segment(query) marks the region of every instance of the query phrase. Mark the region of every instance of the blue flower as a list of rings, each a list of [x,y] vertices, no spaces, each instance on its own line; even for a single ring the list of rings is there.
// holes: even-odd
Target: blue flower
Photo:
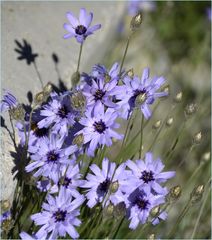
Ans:
[[[60,169],[63,164],[68,164],[70,163],[69,156],[74,153],[77,149],[77,145],[66,147],[67,148],[62,148],[64,142],[63,138],[57,138],[59,137],[54,134],[50,134],[50,139],[46,138],[42,139],[39,143],[40,143],[39,147],[37,146],[34,147],[34,153],[33,151],[33,147],[31,147],[31,159],[34,161],[25,167],[26,171],[29,172],[33,171],[33,170],[37,169],[37,170],[33,175],[36,177],[41,176],[48,177],[54,181],[54,182],[58,182],[60,175]]]
[[[35,235],[39,239],[47,239],[48,236],[50,240],[51,239],[55,239],[59,236],[60,237],[64,237],[68,234],[70,237],[75,239],[79,237],[79,235],[74,226],[79,226],[82,222],[76,217],[80,215],[79,207],[84,201],[84,197],[78,193],[73,196],[65,189],[67,188],[62,187],[59,192],[59,193],[56,197],[50,196],[52,195],[47,195],[47,202],[44,202],[42,206],[42,211],[31,216],[31,218],[35,223],[37,225],[42,226]]]
[[[166,172],[162,172],[164,166],[159,158],[153,161],[153,157],[152,153],[148,152],[145,156],[145,161],[141,160],[137,160],[134,162],[130,160],[127,161],[126,164],[132,172],[132,176],[130,178],[128,182],[128,184],[133,185],[136,187],[143,186],[148,186],[157,194],[166,195],[167,191],[165,187],[164,189],[160,184],[165,182],[169,179],[175,176],[175,172],[173,171]]]
[[[145,118],[147,119],[151,117],[151,111],[149,107],[149,105],[153,104],[155,100],[156,99],[160,97],[167,96],[167,92],[157,92],[158,89],[165,83],[165,79],[162,77],[153,77],[153,79],[149,79],[149,69],[145,67],[141,80],[138,76],[134,76],[132,80],[129,76],[125,76],[123,80],[124,85],[120,86],[117,87],[116,94],[116,99],[120,101],[116,104],[118,104],[120,109],[121,115],[125,119],[129,117],[135,107],[139,107],[141,110]]]
[[[67,12],[66,16],[68,19],[70,23],[70,24],[65,23],[64,26],[65,30],[69,31],[68,32],[68,33],[64,35],[64,39],[69,39],[67,38],[75,37],[78,43],[83,43],[85,39],[95,31],[101,28],[101,24],[98,24],[91,27],[90,25],[92,21],[93,17],[93,13],[91,13],[87,14],[85,9],[83,8],[80,9],[79,20],[70,12]]]
[[[114,138],[120,140],[124,137],[120,134],[114,131],[113,129],[119,127],[119,124],[115,123],[115,121],[117,117],[117,112],[115,112],[112,108],[108,108],[105,112],[104,107],[101,103],[97,103],[93,111],[90,109],[85,112],[85,117],[81,118],[80,122],[84,127],[83,129],[79,131],[79,132],[75,134],[78,135],[82,133],[84,137],[84,144],[89,144],[88,148],[88,152],[87,152],[89,156],[93,156],[94,154],[95,149],[99,146],[103,145],[110,146],[112,145],[112,138]]]
[[[4,112],[17,107],[18,106],[18,102],[15,96],[10,93],[10,92],[5,90],[4,92],[3,99],[0,104],[0,112]]]
[[[120,202],[124,201],[124,198],[121,189],[123,180],[127,178],[127,173],[125,170],[125,164],[121,164],[116,170],[116,164],[111,162],[106,158],[104,158],[102,162],[102,169],[101,169],[95,164],[91,164],[90,168],[93,173],[93,174],[88,173],[87,177],[87,181],[81,186],[84,188],[89,188],[88,193],[86,193],[86,197],[88,200],[87,204],[90,208],[94,207],[97,203],[101,203],[104,199],[103,205],[107,205],[110,201],[115,205],[119,203]],[[117,189],[115,192],[111,193],[107,202],[105,197],[108,193],[110,188],[112,187],[113,183],[117,183]]]
[[[11,211],[9,210],[7,211],[6,211],[0,215],[0,222],[2,225],[2,222],[11,218]]]

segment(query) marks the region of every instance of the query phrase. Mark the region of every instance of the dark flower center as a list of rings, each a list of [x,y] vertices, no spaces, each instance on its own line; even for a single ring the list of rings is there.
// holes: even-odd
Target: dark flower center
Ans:
[[[75,33],[79,35],[82,35],[86,33],[87,29],[86,27],[82,25],[78,25],[75,30]]]
[[[58,111],[58,115],[62,118],[66,118],[69,112],[66,106],[65,105],[61,107]]]
[[[134,202],[134,205],[136,205],[140,208],[138,209],[145,210],[148,208],[149,202],[150,201],[143,199],[145,198],[137,197]]]
[[[62,185],[66,187],[68,187],[68,185],[72,182],[71,178],[69,178],[65,177],[63,182]]]
[[[31,125],[31,129],[34,133],[36,137],[40,138],[48,135],[48,128],[38,128],[37,123],[32,123]]]
[[[152,171],[147,172],[149,171],[143,171],[141,176],[140,179],[141,179],[145,182],[143,183],[149,183],[147,182],[154,181],[155,180],[153,175],[154,175]]]
[[[95,92],[94,96],[96,101],[99,100],[101,100],[105,94],[105,92],[99,89]]]
[[[67,211],[58,210],[57,212],[53,213],[53,215],[55,219],[56,222],[61,222],[65,221],[66,216],[67,212]]]
[[[95,122],[93,125],[96,131],[101,134],[102,133],[104,132],[107,127],[106,127],[105,123],[101,120],[99,122]]]
[[[100,183],[97,189],[97,194],[101,196],[105,194],[108,190],[110,185],[110,179],[107,178],[104,182]]]
[[[50,162],[57,162],[58,158],[59,158],[59,154],[57,153],[53,150],[53,151],[48,152],[47,157],[47,161]]]

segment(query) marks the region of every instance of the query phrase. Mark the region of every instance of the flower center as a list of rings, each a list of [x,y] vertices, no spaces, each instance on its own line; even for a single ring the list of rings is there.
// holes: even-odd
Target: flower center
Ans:
[[[141,89],[143,90],[136,90],[133,97],[134,97],[135,101],[135,106],[136,106],[140,105],[144,103],[147,97],[147,93],[145,88]]]
[[[36,137],[40,138],[48,135],[48,128],[38,128],[37,123],[33,122],[31,125],[31,129],[34,133]]]
[[[98,100],[101,100],[105,94],[105,92],[99,89],[95,92],[94,97],[96,101]]]
[[[100,183],[97,189],[97,194],[101,196],[105,194],[108,190],[110,185],[110,179],[107,178],[104,182]]]
[[[62,118],[66,118],[68,114],[68,110],[66,106],[62,106],[58,111],[58,115]]]
[[[71,178],[69,178],[65,177],[62,185],[66,187],[68,187],[68,185],[72,182]]]
[[[68,211],[63,211],[59,209],[57,212],[53,213],[53,217],[54,216],[56,222],[61,222],[65,221],[66,216],[67,212]]]
[[[145,182],[143,183],[149,183],[147,182],[154,181],[155,180],[153,174],[153,172],[151,171],[147,172],[149,171],[143,171],[141,176],[140,179],[141,179]]]
[[[138,209],[145,210],[148,208],[149,202],[149,201],[142,198],[138,198],[140,197],[136,198],[136,199],[134,203],[136,205],[140,208]]]
[[[93,125],[96,131],[101,134],[102,133],[104,132],[107,127],[106,127],[105,123],[101,120],[99,122],[95,122]]]
[[[75,30],[75,33],[79,35],[82,35],[86,33],[87,29],[86,27],[82,25],[78,25]]]
[[[47,161],[50,162],[57,162],[58,158],[59,158],[59,154],[57,153],[53,150],[53,151],[48,152],[47,157]]]

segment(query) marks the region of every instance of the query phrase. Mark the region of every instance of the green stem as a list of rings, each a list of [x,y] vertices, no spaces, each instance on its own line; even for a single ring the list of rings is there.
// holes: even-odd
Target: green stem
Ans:
[[[112,239],[115,239],[118,233],[125,218],[125,216],[123,217],[122,218],[113,236]]]
[[[76,73],[77,72],[79,71],[80,62],[82,53],[83,43],[81,43],[80,46],[80,50],[78,60]]]
[[[139,155],[139,159],[141,159],[142,148],[143,138],[143,128],[144,118],[142,113],[141,126],[141,128],[140,132],[141,130],[140,139],[140,144]]]

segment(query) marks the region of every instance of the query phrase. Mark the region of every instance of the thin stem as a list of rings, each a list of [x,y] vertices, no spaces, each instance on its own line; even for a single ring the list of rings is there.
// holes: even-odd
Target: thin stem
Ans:
[[[115,239],[118,233],[125,218],[125,216],[123,217],[122,218],[113,236],[112,239]]]
[[[140,139],[140,143],[139,156],[139,160],[141,157],[142,149],[143,135],[143,128],[144,118],[142,113],[141,125],[141,129],[140,132],[141,130]]]
[[[12,129],[13,133],[14,143],[16,143],[15,131],[14,126],[12,120],[12,118],[10,112],[9,113],[10,122]],[[15,145],[16,147],[16,144]]]
[[[79,70],[80,62],[82,53],[83,43],[81,43],[80,46],[79,56],[78,59],[77,68],[76,72],[80,71]]]
[[[123,66],[126,56],[128,50],[129,44],[132,34],[133,33],[131,33],[128,38],[127,41],[127,42],[124,54],[122,60],[120,68],[119,75],[120,77],[122,70]]]
[[[40,73],[41,72],[39,72],[35,61],[34,60],[33,64],[37,74],[43,90],[44,86]]]
[[[188,157],[191,152],[192,152],[194,145],[192,144],[189,149],[189,150],[186,155],[180,162],[177,167],[178,168],[180,168],[185,161]]]

